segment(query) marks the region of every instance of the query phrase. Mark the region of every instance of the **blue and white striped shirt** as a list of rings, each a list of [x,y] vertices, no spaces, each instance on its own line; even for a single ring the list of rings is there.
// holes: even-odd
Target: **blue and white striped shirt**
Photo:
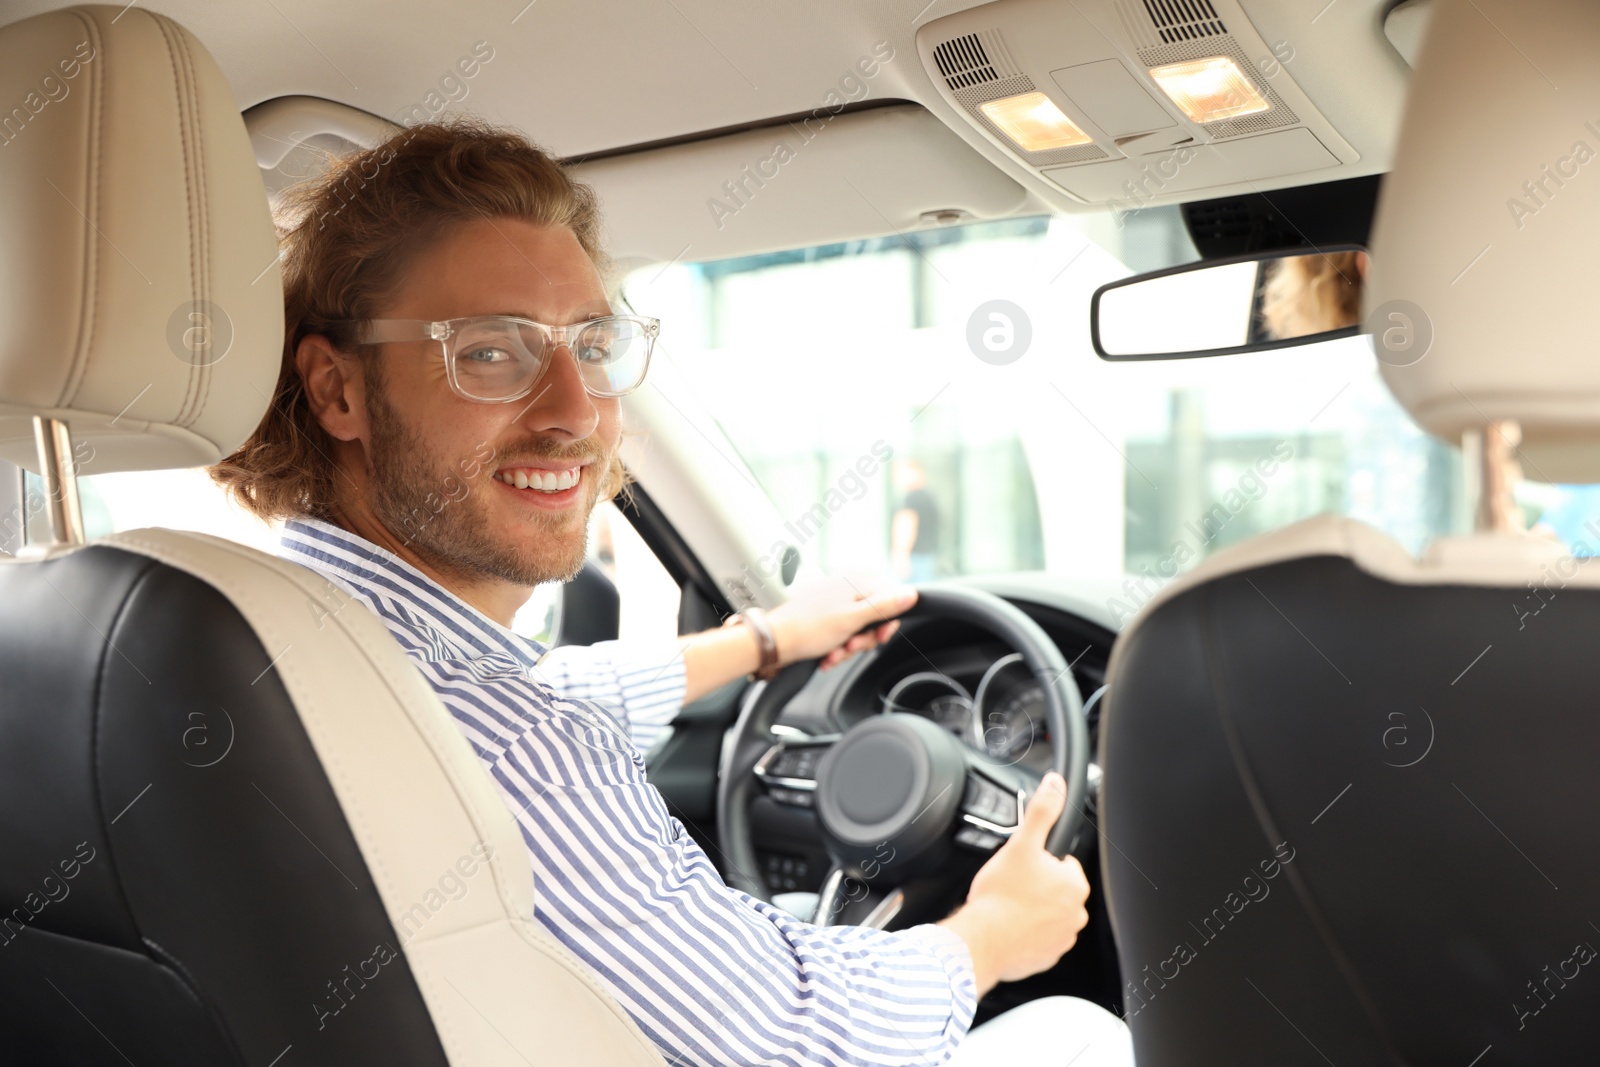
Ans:
[[[977,996],[970,955],[959,934],[931,924],[897,932],[812,925],[728,886],[646,777],[644,761],[621,716],[640,697],[646,707],[664,691],[682,696],[682,657],[669,661],[661,679],[640,678],[624,648],[603,649],[594,672],[583,670],[581,654],[568,652],[557,673],[563,692],[544,671],[544,648],[499,625],[399,558],[354,534],[317,520],[292,520],[284,526],[278,554],[316,570],[377,614],[439,695],[516,816],[534,870],[535,921],[589,965],[672,1065],[936,1065],[946,1059],[972,1022]],[[570,695],[603,691],[620,695],[612,707]]]
[[[609,641],[551,648],[538,661],[537,670],[543,681],[568,700],[582,700],[604,705],[623,722],[635,747],[645,755],[666,732],[682,705],[685,691],[685,672],[681,645],[676,641],[665,644],[634,641]],[[484,619],[513,640],[540,649],[540,645]]]

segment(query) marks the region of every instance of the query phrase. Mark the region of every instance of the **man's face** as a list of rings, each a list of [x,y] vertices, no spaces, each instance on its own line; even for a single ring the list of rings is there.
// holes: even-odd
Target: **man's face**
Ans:
[[[390,533],[440,573],[469,580],[494,579],[522,586],[569,578],[583,565],[588,520],[620,438],[619,401],[592,397],[585,391],[573,353],[561,346],[529,397],[509,403],[474,403],[452,392],[438,341],[382,345],[375,357],[382,369],[367,376],[366,401],[370,423],[369,506]],[[463,224],[417,257],[394,301],[376,317],[439,320],[486,314],[512,315],[562,326],[611,312],[597,270],[570,230],[500,218]],[[519,472],[538,482],[575,469],[578,484],[556,493],[514,486]]]

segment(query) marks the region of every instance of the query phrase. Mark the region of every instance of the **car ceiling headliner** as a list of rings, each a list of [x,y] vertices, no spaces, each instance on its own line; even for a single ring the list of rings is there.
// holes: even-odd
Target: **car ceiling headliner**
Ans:
[[[891,39],[901,60],[887,69],[874,94],[916,99],[936,96],[917,62],[913,39],[918,12],[924,21],[972,5],[940,0],[818,0],[802,5],[681,0],[642,0],[630,3],[559,0],[464,0],[448,4],[362,0],[158,0],[140,5],[172,17],[204,41],[238,95],[241,110],[277,96],[301,94],[335,100],[389,119],[424,97],[477,41],[486,41],[495,51],[462,105],[493,122],[513,125],[565,158],[791,115],[819,107],[834,81],[880,40]],[[69,5],[50,0],[8,3],[6,21]]]
[[[943,138],[926,129],[905,144],[939,156],[942,164],[924,177],[936,191],[907,196],[897,216],[890,191],[874,195],[873,218],[827,220],[834,193],[824,186],[839,160],[818,158],[815,173],[784,183],[813,201],[715,235],[703,222],[699,199],[679,205],[686,218],[658,218],[660,159],[647,153],[617,160],[601,190],[624,254],[670,260],[691,240],[691,260],[915,227],[919,208],[946,206],[938,189],[948,187],[950,199],[990,195],[995,182],[1016,184],[1011,215],[1086,208],[991,145],[941,97],[919,59],[915,35],[921,25],[982,4],[951,0],[817,0],[805,5],[749,0],[463,0],[451,4],[362,0],[151,0],[140,5],[171,17],[200,37],[228,78],[242,111],[280,97],[304,94],[401,122],[480,41],[495,50],[456,107],[518,129],[563,159],[583,159],[684,140],[786,120],[821,107],[841,78],[885,40],[895,51],[871,81],[866,106],[899,100],[917,104],[956,135]],[[1292,36],[1303,47],[1296,71],[1329,120],[1364,151],[1363,173],[1383,169],[1402,101],[1404,64],[1382,35],[1382,16],[1390,0],[1342,0],[1325,8],[1314,27],[1303,0],[1241,0],[1262,35]],[[713,152],[680,163],[716,187],[729,163]],[[5,21],[71,5],[65,0],[11,0]],[[868,150],[881,157],[863,165],[891,170],[903,145],[886,142]],[[980,160],[960,151],[961,140],[993,168],[984,180]],[[780,233],[772,227],[798,212],[804,219]],[[1265,189],[1294,183],[1291,178],[1261,183]]]
[[[277,96],[301,94],[331,99],[389,119],[421,100],[476,42],[485,41],[496,51],[462,104],[491,121],[515,126],[559,155],[569,158],[782,118],[817,108],[840,76],[879,41],[890,40],[897,56],[874,82],[873,97],[915,100],[943,117],[945,109],[917,57],[914,36],[919,25],[981,4],[949,0],[814,0],[805,4],[711,0],[461,0],[448,4],[362,0],[155,0],[141,5],[176,19],[205,42],[233,86],[242,110]],[[12,0],[6,21],[69,5],[58,0]],[[1251,14],[1304,6],[1293,0],[1249,0]],[[1384,5],[1367,0],[1347,0],[1346,7],[1374,13]],[[1382,37],[1374,17],[1372,31],[1375,47]]]

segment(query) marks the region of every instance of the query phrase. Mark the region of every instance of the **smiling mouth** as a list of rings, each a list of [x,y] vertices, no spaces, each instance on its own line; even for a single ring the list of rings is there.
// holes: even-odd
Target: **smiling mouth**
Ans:
[[[582,478],[583,465],[576,465],[569,468],[559,470],[525,467],[510,467],[496,471],[492,477],[518,489],[533,490],[546,493],[559,493],[578,485]]]

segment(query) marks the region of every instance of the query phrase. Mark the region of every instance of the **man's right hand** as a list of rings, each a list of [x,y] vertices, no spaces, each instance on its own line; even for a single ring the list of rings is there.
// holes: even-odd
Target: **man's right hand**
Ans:
[[[999,981],[1015,981],[1048,969],[1073,947],[1089,916],[1084,906],[1090,890],[1080,863],[1072,856],[1059,860],[1044,849],[1046,837],[1065,807],[1065,782],[1058,773],[1048,774],[1026,807],[1020,827],[980,869],[972,881],[966,903],[940,924],[955,931],[967,942],[973,960],[980,998]]]

